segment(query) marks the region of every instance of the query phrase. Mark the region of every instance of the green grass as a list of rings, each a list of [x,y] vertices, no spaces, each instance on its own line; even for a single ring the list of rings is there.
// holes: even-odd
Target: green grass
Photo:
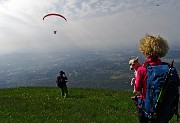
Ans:
[[[138,123],[136,108],[130,98],[132,96],[132,92],[120,90],[100,89],[93,89],[71,88],[69,90],[69,97],[64,99],[61,96],[61,92],[59,88],[41,87],[23,87],[19,88],[0,89],[0,123]],[[176,121],[174,117],[170,123],[175,123]]]

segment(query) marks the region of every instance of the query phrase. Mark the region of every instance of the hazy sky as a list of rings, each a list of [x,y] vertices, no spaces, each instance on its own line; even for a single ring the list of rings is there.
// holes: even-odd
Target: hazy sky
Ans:
[[[167,39],[170,45],[175,44],[180,45],[179,40],[180,42],[180,0],[0,0],[0,53],[7,53],[23,51],[36,51],[40,52],[65,49],[96,48],[118,48],[137,45],[139,39],[147,33],[155,35],[160,35]],[[67,22],[59,17],[52,16],[47,18],[43,21],[43,16],[49,13],[57,13],[61,14],[67,18]],[[57,29],[57,34],[52,33]]]

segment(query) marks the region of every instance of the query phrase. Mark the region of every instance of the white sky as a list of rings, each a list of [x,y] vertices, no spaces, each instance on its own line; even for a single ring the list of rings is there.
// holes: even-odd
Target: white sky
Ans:
[[[32,51],[40,52],[66,49],[93,48],[99,49],[108,48],[118,48],[137,45],[140,38],[141,38],[147,33],[155,35],[160,35],[168,40],[170,45],[174,44],[179,45],[180,37],[180,0],[0,0],[0,54],[4,53]],[[67,22],[61,18],[53,16],[42,19],[44,15],[49,13],[57,13],[61,14],[67,18]],[[57,30],[57,35],[53,34],[53,30]]]

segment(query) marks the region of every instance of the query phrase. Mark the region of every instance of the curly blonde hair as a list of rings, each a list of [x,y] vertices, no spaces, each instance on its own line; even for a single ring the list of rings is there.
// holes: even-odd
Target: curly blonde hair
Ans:
[[[145,37],[142,38],[139,42],[139,48],[146,57],[153,57],[155,56],[159,58],[164,57],[167,53],[169,49],[169,48],[167,40],[163,39],[160,35],[156,36],[151,35],[147,34],[146,33]]]

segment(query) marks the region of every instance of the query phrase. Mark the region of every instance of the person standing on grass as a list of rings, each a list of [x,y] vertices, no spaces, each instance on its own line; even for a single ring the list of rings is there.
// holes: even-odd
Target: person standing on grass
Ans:
[[[68,95],[67,84],[66,84],[68,79],[65,74],[65,72],[61,71],[60,70],[60,75],[58,76],[56,81],[57,85],[61,90],[62,94],[62,95],[65,99]]]
[[[147,59],[146,60],[143,65],[144,66],[139,67],[137,71],[136,83],[136,87],[135,88],[136,92],[138,92],[138,98],[141,100],[145,101],[147,95],[146,94],[148,88],[147,87],[147,81],[148,77],[147,70],[146,66],[148,65],[153,66],[158,66],[163,64],[163,61],[162,63],[161,58],[165,56],[167,53],[169,49],[168,42],[160,36],[155,36],[147,34],[139,42],[139,46],[140,50]],[[145,118],[145,114],[142,108],[140,108],[139,107],[138,112],[139,123],[149,123],[149,120],[146,116]],[[160,118],[167,115],[164,115],[168,112],[161,112],[163,113],[159,114],[158,118],[154,118],[155,120],[150,123],[161,123],[161,121],[164,123],[168,123],[170,119],[168,119],[165,117],[163,117],[163,119]]]

